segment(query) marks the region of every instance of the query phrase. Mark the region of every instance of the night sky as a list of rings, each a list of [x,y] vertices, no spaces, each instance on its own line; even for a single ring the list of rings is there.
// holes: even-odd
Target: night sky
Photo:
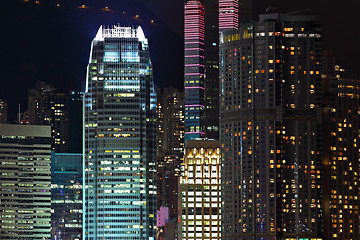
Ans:
[[[14,120],[18,105],[20,102],[24,111],[27,104],[27,90],[35,87],[35,82],[39,80],[53,85],[62,90],[84,90],[87,63],[89,58],[90,44],[101,24],[113,25],[118,23],[131,26],[141,25],[149,41],[154,71],[155,84],[162,87],[171,86],[182,88],[183,84],[183,0],[34,0],[5,0],[5,9],[5,14],[1,13],[3,26],[1,37],[1,77],[0,98],[8,101],[10,118]],[[337,1],[313,0],[290,1],[282,0],[254,0],[253,5],[253,14],[256,20],[259,13],[263,13],[267,7],[272,6],[276,8],[278,12],[286,13],[304,9],[311,9],[310,13],[317,16],[322,25],[323,49],[332,50],[335,56],[345,58],[346,77],[360,79],[360,70],[358,57],[360,52],[359,10],[356,6],[356,1],[350,0]],[[85,8],[78,7],[85,4]],[[134,18],[137,13],[139,18]]]

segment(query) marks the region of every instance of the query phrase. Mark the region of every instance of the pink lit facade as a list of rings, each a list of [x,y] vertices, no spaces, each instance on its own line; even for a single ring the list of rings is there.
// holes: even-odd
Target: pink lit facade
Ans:
[[[184,25],[185,41],[185,74],[184,78],[185,82],[185,141],[190,139],[202,137],[205,135],[204,119],[204,100],[205,88],[204,84],[205,72],[205,55],[204,44],[205,34],[204,5],[199,1],[188,1],[185,5],[185,21]]]
[[[168,221],[169,217],[169,208],[167,207],[160,207],[159,211],[158,209],[157,212],[157,226],[158,228],[163,227],[164,227],[166,222]]]
[[[221,32],[229,30],[235,30],[239,28],[239,1],[237,0],[219,0],[219,31]]]

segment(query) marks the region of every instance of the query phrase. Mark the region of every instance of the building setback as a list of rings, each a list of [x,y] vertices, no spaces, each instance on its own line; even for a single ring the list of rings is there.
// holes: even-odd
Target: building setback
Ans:
[[[179,222],[181,226],[179,228],[179,239],[187,240],[204,239],[221,239],[221,192],[220,153],[220,142],[216,140],[200,139],[196,140],[190,140],[187,142],[182,169],[183,173],[180,179],[179,192]]]
[[[51,130],[49,126],[38,126],[20,125],[0,124],[0,203],[0,239],[50,239],[51,201]]]
[[[154,91],[152,72],[152,67],[150,59],[148,42],[140,26],[136,28],[115,25],[100,27],[96,36],[92,43],[87,75],[87,85],[85,93],[85,123],[84,127],[85,181],[85,224],[84,233],[85,239],[113,239],[150,240],[156,238],[156,148],[155,144],[156,140],[155,132],[156,122],[156,95]]]
[[[238,30],[222,33],[220,42],[221,121],[222,161],[222,212],[229,213],[222,215],[222,240],[237,239],[262,239],[267,240],[274,239],[321,238],[323,233],[322,224],[322,150],[321,141],[322,137],[321,96],[321,29],[314,16],[269,13],[260,16],[260,21],[249,24],[242,24]]]
[[[52,239],[63,239],[82,240],[82,224],[83,216],[82,211],[83,201],[82,189],[83,183],[82,179],[83,173],[83,169],[82,154],[76,154],[56,153],[52,152],[51,167],[51,207],[52,211],[51,218],[51,235]]]

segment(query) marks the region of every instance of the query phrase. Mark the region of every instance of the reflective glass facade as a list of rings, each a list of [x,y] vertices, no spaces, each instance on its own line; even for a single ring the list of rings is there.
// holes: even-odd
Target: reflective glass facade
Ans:
[[[83,204],[82,187],[82,179],[83,169],[82,154],[76,154],[56,153],[52,152],[51,167],[51,207],[52,211],[51,218],[51,238],[55,240],[68,240],[66,239],[78,240],[82,239],[82,222],[83,218],[82,209]]]
[[[204,117],[205,103],[205,51],[204,53],[205,36],[204,5],[199,1],[190,1],[185,4],[185,85],[185,141],[195,138],[205,136],[205,121]]]
[[[85,165],[85,239],[106,239],[151,240],[156,238],[156,178],[155,139],[156,95],[154,91],[152,72],[148,43],[141,28],[136,28],[116,26],[101,26],[95,38],[92,43],[87,75],[87,86],[84,99],[85,107],[84,143]]]

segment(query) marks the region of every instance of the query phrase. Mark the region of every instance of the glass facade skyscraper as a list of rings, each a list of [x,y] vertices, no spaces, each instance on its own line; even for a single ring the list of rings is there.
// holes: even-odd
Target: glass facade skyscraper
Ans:
[[[197,138],[207,137],[213,139],[219,139],[219,32],[237,29],[239,25],[239,19],[249,21],[251,16],[251,0],[221,0],[217,1],[209,0],[186,0],[184,7],[184,51],[185,55],[184,64],[185,108],[185,141]]]
[[[185,141],[196,138],[203,137],[218,139],[218,125],[219,121],[218,100],[218,75],[218,48],[219,36],[218,1],[195,0],[185,1],[184,12],[185,17],[184,21],[185,65],[185,73],[184,77],[185,95]]]
[[[204,5],[199,1],[188,1],[185,5],[185,31],[184,29],[185,37],[185,78],[184,76],[185,84],[185,142],[190,139],[201,137],[205,136],[205,89],[205,51],[204,47],[205,41],[205,14]]]
[[[56,240],[63,239],[82,240],[82,227],[83,213],[82,215],[83,197],[82,181],[83,179],[83,169],[82,154],[66,153],[55,153],[53,150],[51,160],[51,207],[52,211],[51,216],[51,238]]]
[[[148,41],[145,37],[142,28],[115,26],[101,26],[92,44],[87,74],[87,85],[84,100],[85,107],[84,144],[85,166],[85,239],[110,239],[151,240],[156,238],[156,161],[155,156],[156,96],[153,85],[152,68],[149,53]]]

